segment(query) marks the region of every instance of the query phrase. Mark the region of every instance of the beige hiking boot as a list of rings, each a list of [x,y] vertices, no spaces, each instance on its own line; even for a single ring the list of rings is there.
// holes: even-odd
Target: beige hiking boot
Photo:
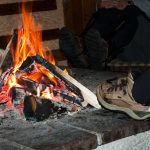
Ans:
[[[148,112],[148,107],[136,102],[132,96],[132,89],[134,82],[131,74],[130,74],[126,77],[122,77],[116,80],[108,81],[101,84],[97,87],[97,96],[100,103],[103,107],[108,109],[111,110],[116,110],[121,111],[127,114],[131,117],[137,120],[142,120],[147,118],[150,117],[150,112]]]

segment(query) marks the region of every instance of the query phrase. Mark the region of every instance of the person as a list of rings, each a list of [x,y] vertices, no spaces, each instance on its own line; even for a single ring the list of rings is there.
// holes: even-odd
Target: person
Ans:
[[[120,77],[115,79],[111,79],[107,80],[99,85],[97,88],[97,95],[99,102],[104,108],[115,111],[119,111],[125,113],[131,117],[132,118],[138,120],[142,120],[150,118],[150,91],[149,93],[150,85],[150,69],[146,69],[146,70],[137,73],[137,72],[130,73],[126,76]]]
[[[150,36],[150,8],[149,10],[150,5],[150,1],[148,0],[141,1],[139,0],[133,0],[134,4],[138,7],[139,7],[142,13],[137,17],[138,23],[138,27],[136,32],[134,36],[128,45],[125,46],[123,51],[117,56],[117,58],[123,61],[131,63],[135,63],[140,64],[140,63],[145,64],[149,64],[150,62],[150,44],[149,40]]]
[[[106,108],[112,110],[118,110],[127,114],[131,117],[137,120],[142,120],[150,118],[150,91],[149,93],[150,85],[150,68],[136,72],[134,71],[127,76],[118,78],[119,79],[112,79],[108,80],[103,83],[100,84],[97,89],[97,95],[100,103]],[[150,10],[148,9],[150,5],[150,1],[146,0],[141,2],[140,0],[134,0],[135,5],[137,5],[144,13],[144,14],[138,17],[139,24],[138,29],[134,37],[128,46],[126,46],[126,50],[121,54],[122,58],[127,60],[131,62],[134,60],[138,61],[149,62],[150,58],[150,41],[149,43],[150,29],[149,31],[150,24],[149,20],[150,14]]]
[[[136,32],[138,26],[137,17],[142,13],[140,9],[134,5],[130,5],[127,0],[101,0],[100,7],[90,20],[86,27],[81,36],[83,37],[83,46],[82,46],[84,50],[82,51],[80,47],[81,47],[73,33],[67,28],[66,27],[61,29],[60,32],[59,41],[60,49],[67,57],[71,63],[74,67],[89,67],[93,69],[97,69],[101,70],[105,67],[105,63],[110,60],[114,58],[123,51],[123,47],[124,47],[129,44]],[[88,62],[88,63],[84,60],[85,56],[87,58]],[[84,55],[80,55],[83,54],[84,52]]]

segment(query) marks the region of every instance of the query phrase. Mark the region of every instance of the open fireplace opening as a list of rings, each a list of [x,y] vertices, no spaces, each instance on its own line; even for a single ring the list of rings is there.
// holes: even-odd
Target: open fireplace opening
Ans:
[[[100,105],[98,104],[96,96],[89,90],[74,79],[65,71],[63,71],[55,65],[55,62],[53,58],[42,46],[41,30],[41,26],[35,23],[34,18],[27,12],[26,6],[22,5],[22,20],[20,24],[19,29],[15,32],[7,46],[2,57],[0,66],[2,66],[4,60],[8,52],[11,50],[12,58],[13,63],[6,71],[2,73],[0,80],[1,80],[0,87],[0,110],[2,117],[6,113],[12,111],[12,110],[19,114],[19,116],[24,116],[28,120],[33,119],[33,118],[39,121],[45,119],[49,117],[58,117],[64,114],[72,113],[73,112],[77,112],[86,107],[88,103],[97,108],[100,108]]]

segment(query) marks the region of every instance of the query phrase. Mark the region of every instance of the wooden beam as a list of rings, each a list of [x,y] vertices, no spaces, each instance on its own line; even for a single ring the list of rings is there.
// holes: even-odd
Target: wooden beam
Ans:
[[[56,0],[35,0],[37,1],[33,1],[23,2],[27,8],[30,7],[28,8],[32,7],[31,11],[30,9],[29,11],[35,12],[40,11],[45,11],[58,9],[57,8]],[[0,4],[0,16],[7,15],[17,14],[20,13],[20,8],[22,4],[22,2],[15,2],[16,3]]]
[[[53,29],[45,30],[42,30],[42,37],[43,41],[53,40],[58,39],[59,29],[57,28]],[[0,36],[0,48],[5,49],[12,35],[7,35],[5,36]]]
[[[55,29],[43,30],[42,33],[42,37],[43,41],[53,40],[58,39],[59,33],[59,29],[57,28]]]

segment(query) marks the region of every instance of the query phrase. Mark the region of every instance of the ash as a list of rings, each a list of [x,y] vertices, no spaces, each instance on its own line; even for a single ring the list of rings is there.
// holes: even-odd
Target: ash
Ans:
[[[94,93],[96,93],[96,88],[99,84],[107,79],[121,76],[122,74],[114,72],[105,71],[101,72],[93,70],[86,69],[82,69],[72,68],[68,70],[70,70],[71,77],[72,76],[78,81],[93,92]],[[42,121],[42,123],[53,120],[57,120],[61,118],[63,118],[69,115],[70,116],[71,116],[77,113],[87,112],[87,113],[92,111],[96,110],[96,109],[89,105],[87,107],[80,110],[80,112],[76,112],[70,113],[64,111],[63,113],[54,113],[47,118],[46,120]],[[18,111],[10,110],[12,111],[8,111],[5,115],[1,114],[0,115],[0,125],[5,119],[5,122],[13,120],[17,120],[19,119],[26,120],[23,115],[20,117],[19,113],[16,112]],[[27,119],[32,123],[36,123],[37,120],[32,118]],[[2,105],[1,106],[2,108]]]

